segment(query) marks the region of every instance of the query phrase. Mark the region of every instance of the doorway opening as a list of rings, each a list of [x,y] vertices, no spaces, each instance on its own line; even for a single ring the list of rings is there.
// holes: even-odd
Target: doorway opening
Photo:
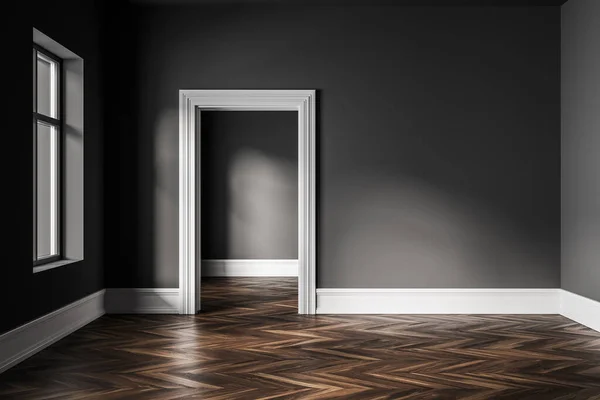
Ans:
[[[180,96],[179,238],[180,310],[181,314],[194,314],[201,309],[201,280],[203,273],[202,252],[201,245],[204,241],[202,231],[202,184],[201,180],[202,156],[201,141],[202,133],[202,113],[214,111],[294,111],[297,115],[297,256],[297,272],[298,314],[314,314],[316,310],[316,211],[315,201],[316,169],[315,117],[315,90],[180,90]],[[246,158],[246,166],[250,164],[260,164],[256,155]]]
[[[199,140],[200,167],[198,174],[200,180],[199,191],[202,195],[200,203],[201,239],[200,247],[201,277],[201,303],[203,312],[217,312],[221,310],[248,312],[252,309],[256,312],[276,311],[295,312],[297,308],[298,248],[298,150],[297,135],[298,117],[296,111],[225,111],[197,110],[196,125],[201,133]]]

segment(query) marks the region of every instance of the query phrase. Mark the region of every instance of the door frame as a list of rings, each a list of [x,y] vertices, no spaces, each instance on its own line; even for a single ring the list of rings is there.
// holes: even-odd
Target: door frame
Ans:
[[[180,314],[194,314],[200,310],[200,286],[201,270],[200,247],[201,240],[200,207],[200,140],[197,140],[197,118],[202,110],[223,111],[298,111],[298,286],[298,314],[315,314],[316,308],[316,133],[315,90],[179,90],[179,274]]]

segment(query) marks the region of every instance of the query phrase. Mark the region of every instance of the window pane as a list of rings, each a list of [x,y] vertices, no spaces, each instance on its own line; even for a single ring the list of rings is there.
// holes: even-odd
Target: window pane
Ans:
[[[37,82],[36,72],[37,68],[37,52],[34,47],[33,52],[33,110],[31,110],[35,112],[37,108],[36,100]]]
[[[58,173],[59,169],[58,158],[58,128],[39,122],[37,126],[37,220],[37,255],[38,259],[58,254]]]
[[[54,118],[58,118],[58,102],[57,98],[58,80],[58,67],[56,62],[39,53],[38,52],[37,61],[37,112]]]

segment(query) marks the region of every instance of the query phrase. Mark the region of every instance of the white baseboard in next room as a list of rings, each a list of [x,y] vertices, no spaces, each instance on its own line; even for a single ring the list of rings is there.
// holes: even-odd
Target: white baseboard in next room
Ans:
[[[294,259],[206,259],[202,261],[201,276],[206,277],[298,277],[298,260]]]

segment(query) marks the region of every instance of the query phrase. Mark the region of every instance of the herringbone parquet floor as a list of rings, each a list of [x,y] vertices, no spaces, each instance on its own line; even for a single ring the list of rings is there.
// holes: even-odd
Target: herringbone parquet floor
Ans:
[[[219,278],[203,282],[204,311],[196,316],[161,315],[105,316],[36,355],[0,376],[0,399],[223,399],[511,399],[600,399],[600,334],[560,316],[321,316],[309,317],[296,315],[296,279],[266,278]]]

